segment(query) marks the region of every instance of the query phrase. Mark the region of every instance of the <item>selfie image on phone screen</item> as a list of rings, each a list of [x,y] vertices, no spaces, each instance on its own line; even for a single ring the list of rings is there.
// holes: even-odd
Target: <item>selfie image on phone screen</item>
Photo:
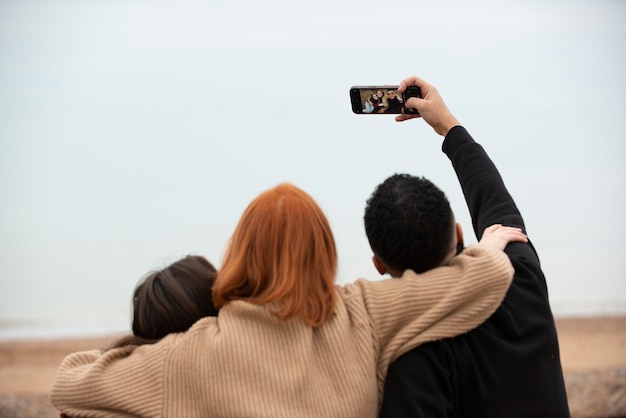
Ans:
[[[415,113],[414,109],[404,108],[405,97],[397,91],[398,85],[389,85],[387,86],[355,86],[350,89],[350,95],[353,112],[357,114],[390,114]],[[421,97],[419,92],[414,95]]]

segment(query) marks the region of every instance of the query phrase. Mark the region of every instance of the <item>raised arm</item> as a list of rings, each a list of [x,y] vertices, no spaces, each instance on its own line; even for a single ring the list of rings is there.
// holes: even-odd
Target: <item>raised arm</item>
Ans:
[[[469,209],[474,230],[479,239],[486,228],[493,224],[501,224],[520,228],[525,231],[525,226],[521,215],[515,203],[507,190],[497,169],[482,147],[474,141],[467,131],[462,126],[456,126],[449,131],[443,144],[443,150],[450,159],[457,175]]]
[[[436,88],[418,77],[413,76],[402,81],[397,91],[401,92],[411,85],[417,85],[422,91],[423,98],[410,98],[407,102],[406,106],[418,109],[420,115],[399,115],[395,120],[400,121],[421,117],[440,135],[444,136],[443,150],[450,159],[454,167],[458,177],[469,208],[476,237],[480,239],[484,230],[494,224],[499,224],[521,228],[525,232],[523,220],[519,211],[507,190],[497,169],[482,147],[476,143],[448,108]]]

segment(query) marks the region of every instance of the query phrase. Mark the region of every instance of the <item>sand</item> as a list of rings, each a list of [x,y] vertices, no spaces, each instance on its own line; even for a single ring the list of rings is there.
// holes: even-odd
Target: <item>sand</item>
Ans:
[[[71,340],[48,340],[0,342],[0,418],[20,417],[58,417],[57,412],[47,403],[47,395],[57,367],[66,354],[76,351],[104,347],[114,336],[106,338]],[[592,389],[597,390],[605,376],[617,379],[618,387],[626,386],[626,316],[622,317],[564,318],[557,319],[562,359],[570,401],[570,406],[582,410],[579,406],[589,401],[588,396],[605,396],[585,394]],[[626,417],[626,396],[621,400],[618,392],[617,404],[617,411],[622,410]],[[573,410],[573,417],[593,417],[590,412],[580,412]],[[612,412],[612,416],[620,416],[620,412]]]

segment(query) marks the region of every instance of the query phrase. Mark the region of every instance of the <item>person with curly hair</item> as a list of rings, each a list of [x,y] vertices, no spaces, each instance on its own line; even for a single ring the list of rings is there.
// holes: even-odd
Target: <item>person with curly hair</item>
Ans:
[[[381,418],[448,417],[515,418],[539,417],[566,418],[570,416],[563,376],[556,328],[550,307],[546,282],[535,247],[528,240],[509,243],[505,250],[515,269],[514,279],[500,307],[482,324],[468,333],[419,346],[400,357],[391,364],[386,377]],[[418,273],[449,262],[447,258],[454,241],[462,251],[463,234],[442,191],[429,181],[421,177],[397,174],[384,181],[370,198],[365,215],[365,225],[377,268],[396,277],[408,268]],[[401,83],[399,92],[414,84],[420,87],[424,97],[407,99],[407,106],[417,108],[421,117],[443,138],[443,151],[451,161],[465,196],[477,238],[484,237],[483,232],[506,225],[526,232],[525,224],[495,165],[481,145],[477,144],[448,109],[435,87],[417,77],[411,77]],[[396,121],[405,121],[419,116],[398,115]],[[452,243],[444,238],[452,233],[457,237]]]

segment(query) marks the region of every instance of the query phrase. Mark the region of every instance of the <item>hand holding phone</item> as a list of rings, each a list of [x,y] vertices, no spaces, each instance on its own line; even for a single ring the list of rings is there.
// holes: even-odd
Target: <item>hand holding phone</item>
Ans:
[[[402,93],[405,104],[407,100],[412,97],[422,98],[422,96],[421,89],[417,86],[414,85],[407,87],[405,91]],[[405,112],[402,113],[417,115],[419,114],[418,110],[415,108],[411,108],[405,107]]]
[[[419,86],[422,94],[421,98],[424,99],[420,105],[421,110],[419,116],[434,129],[438,135],[446,136],[453,127],[460,125],[460,123],[447,107],[445,103],[435,87],[424,80],[415,76],[411,76],[402,81],[399,88],[403,90],[407,90],[413,86]],[[402,114],[395,117],[396,122],[401,122],[415,118],[416,114]]]
[[[409,108],[405,106],[406,101],[411,97],[422,97],[420,88],[416,86],[409,86],[400,96],[397,90],[399,85],[371,85],[369,86],[354,86],[350,88],[350,97],[353,113],[358,114],[408,114],[415,115],[419,114],[417,109]]]

